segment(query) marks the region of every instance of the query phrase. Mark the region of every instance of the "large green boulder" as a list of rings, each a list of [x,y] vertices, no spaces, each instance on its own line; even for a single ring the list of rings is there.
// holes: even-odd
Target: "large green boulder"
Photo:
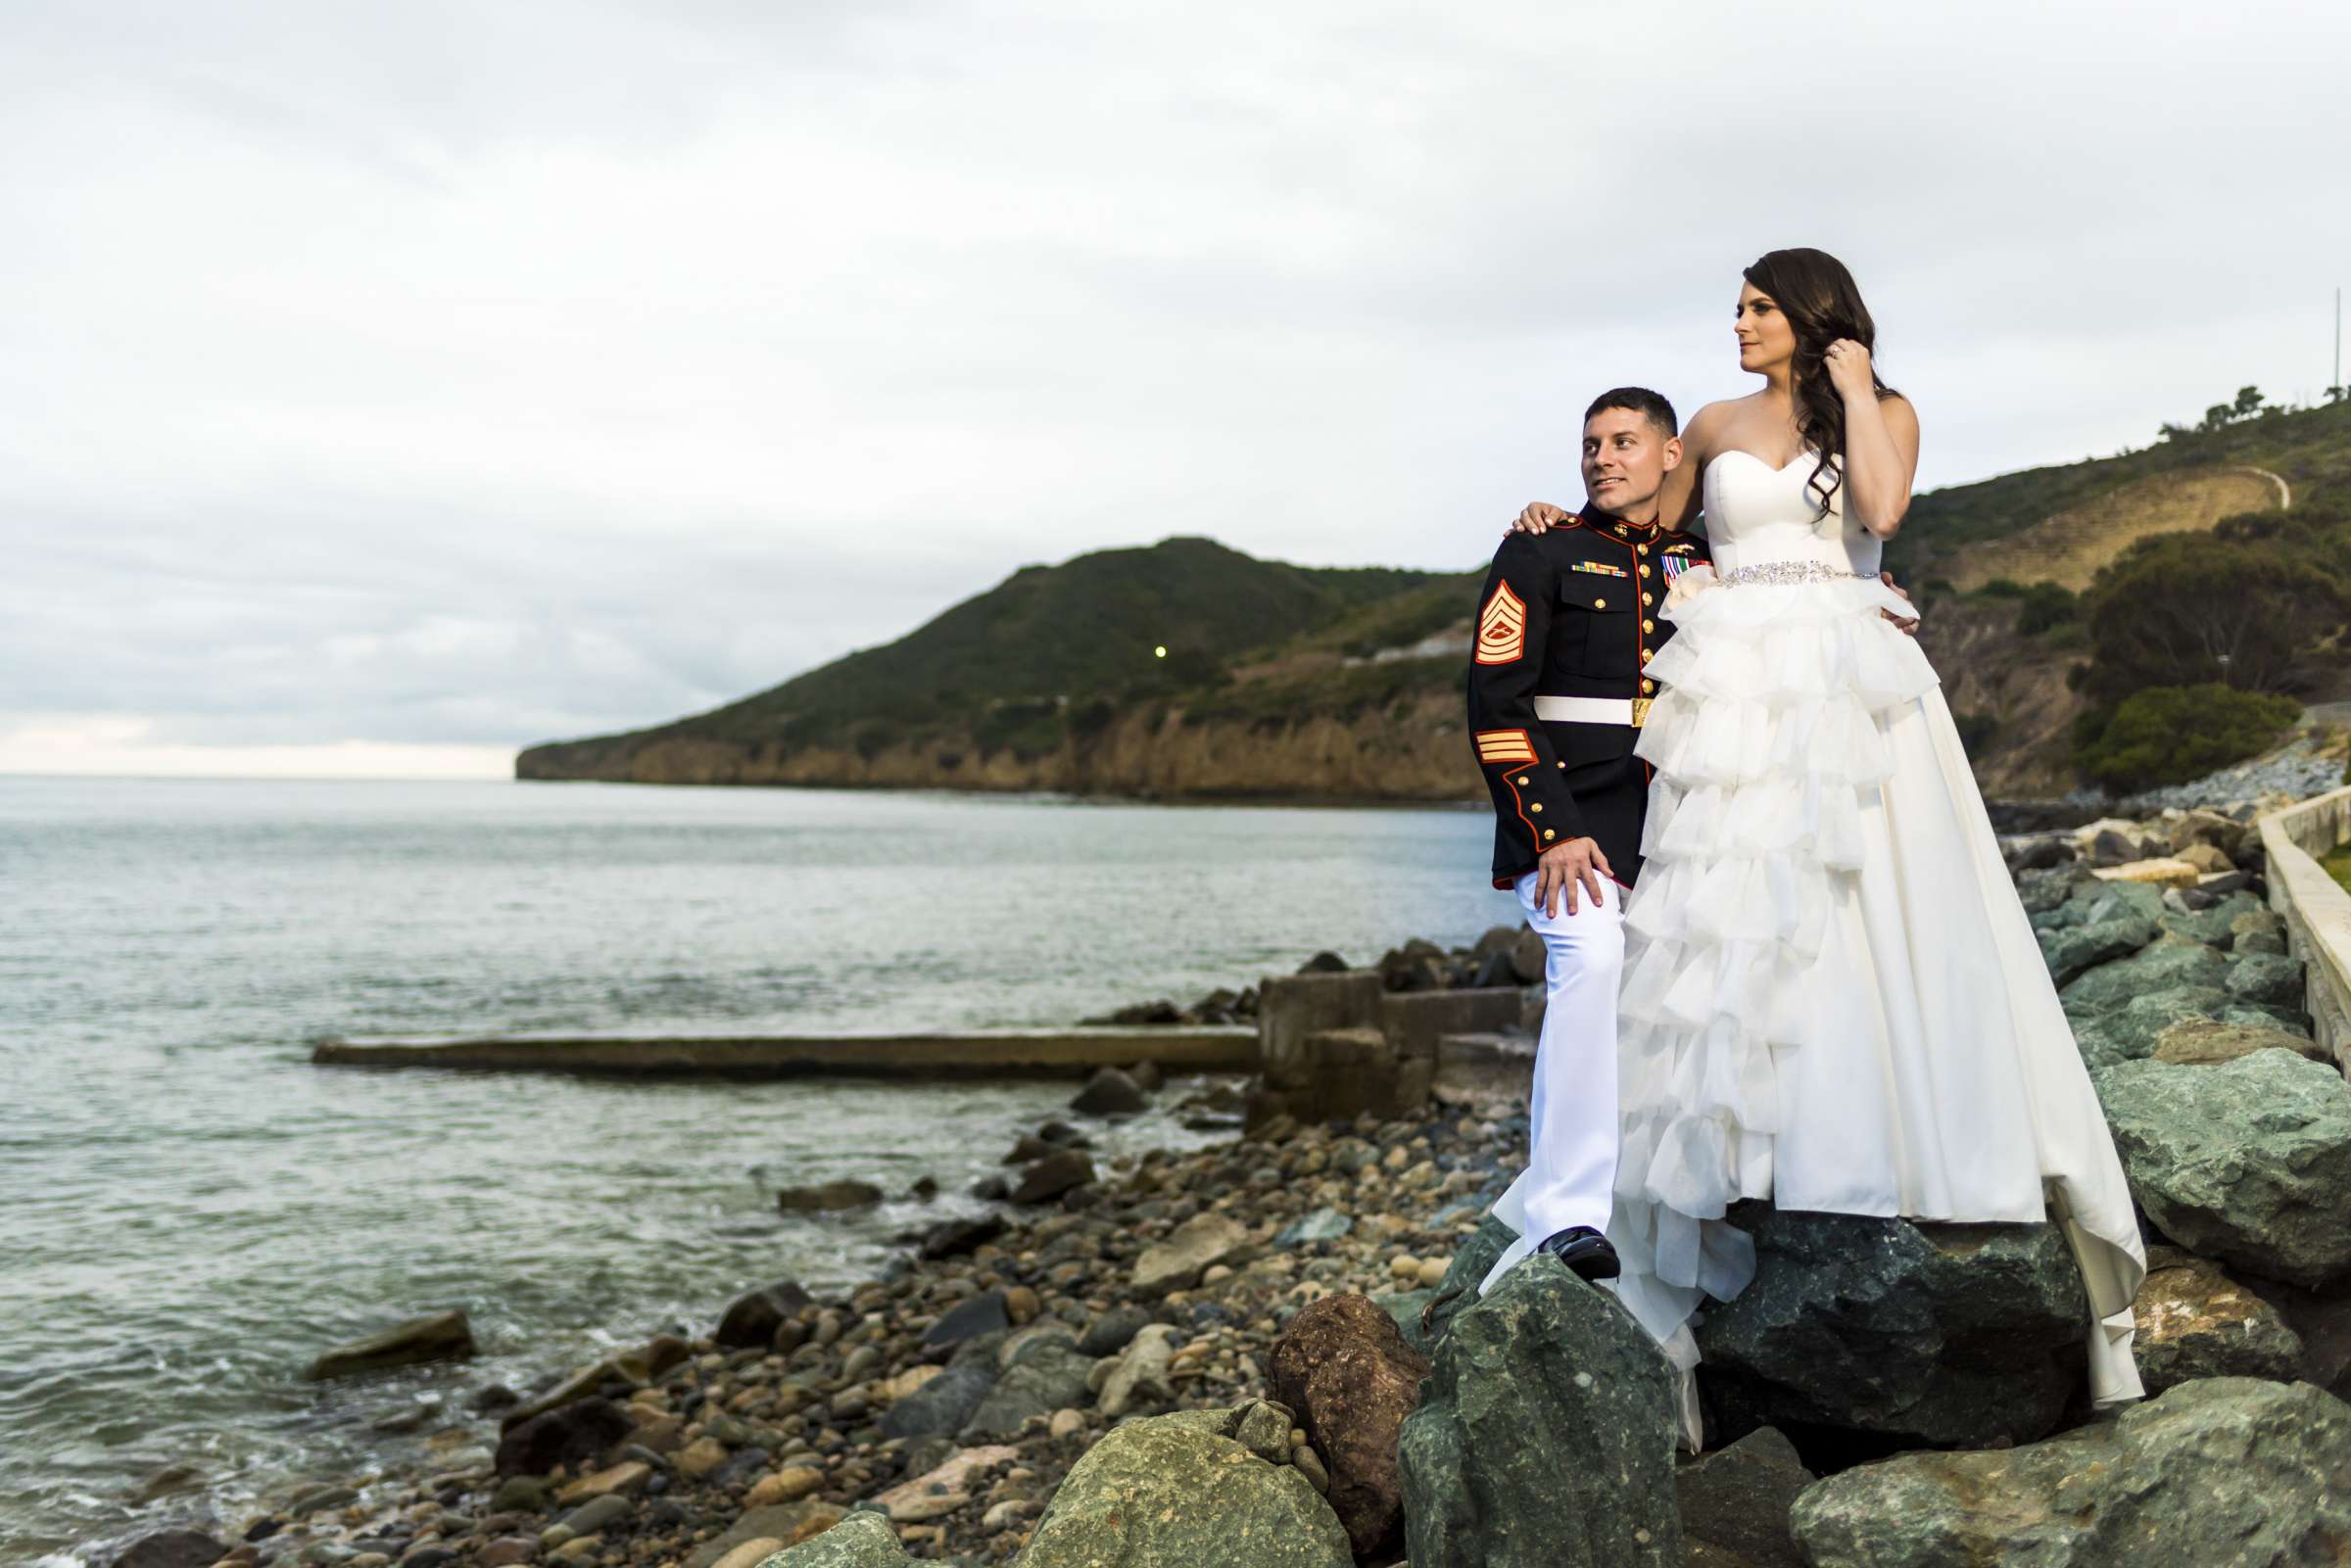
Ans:
[[[2062,988],[2061,995],[2071,1011],[2102,1012],[2122,1008],[2135,997],[2184,986],[2223,987],[2230,972],[2230,958],[2212,947],[2168,934],[2131,956],[2093,968]]]
[[[2208,908],[2193,911],[2166,909],[2158,919],[2163,931],[2225,950],[2233,950],[2238,929],[2237,922],[2244,916],[2262,911],[2262,902],[2248,892],[2239,891],[2227,894]]]
[[[1460,1313],[1440,1339],[1420,1404],[1404,1422],[1400,1444],[1408,1555],[1415,1568],[1678,1568],[1683,1559],[1673,1470],[1678,1422],[1677,1375],[1654,1341],[1615,1302],[1544,1254],[1515,1265],[1489,1295]]]
[[[2155,924],[2134,914],[2118,919],[2063,927],[2039,933],[2041,954],[2055,983],[2062,986],[2094,968],[2135,954],[2157,937]]]
[[[2286,1050],[2261,1050],[2217,1067],[2182,1067],[2154,1061],[2127,1062],[2092,1074],[2135,1201],[2166,1236],[2195,1252],[2268,1278],[2319,1289],[2351,1278],[2351,1088],[2338,1071]]]
[[[2087,1370],[2087,1299],[2077,1265],[2059,1230],[2050,1224],[1944,1223],[1809,1212],[1779,1212],[1753,1201],[1732,1207],[1728,1218],[1754,1237],[1757,1271],[1737,1299],[1708,1307],[1696,1331],[1708,1397],[1730,1425],[1822,1426],[1929,1446],[2032,1441],[2054,1429]]]
[[[2273,1568],[2343,1561],[2351,1541],[2351,1406],[2311,1385],[2217,1378],[2187,1383],[2103,1421],[2038,1444],[1997,1451],[1910,1453],[1847,1470],[1805,1490],[1791,1511],[1791,1526],[1812,1568]]]
[[[1478,1303],[1477,1288],[1504,1252],[1519,1237],[1508,1224],[1489,1213],[1456,1252],[1432,1296],[1422,1306],[1419,1324],[1406,1327],[1407,1344],[1426,1358],[1434,1355],[1434,1346],[1459,1314]]]
[[[2306,993],[2305,968],[2300,961],[2282,954],[2248,953],[2234,960],[2225,985],[2230,994],[2244,1004],[2298,1013],[2304,1005]]]
[[[820,1534],[803,1543],[762,1558],[756,1568],[892,1568],[910,1561],[886,1514],[863,1509],[848,1514]]]
[[[1022,1568],[1353,1568],[1347,1531],[1304,1474],[1287,1463],[1292,1413],[1270,1401],[1226,1408],[1184,1411],[1124,1421],[1087,1450],[1062,1481],[1021,1559]]]

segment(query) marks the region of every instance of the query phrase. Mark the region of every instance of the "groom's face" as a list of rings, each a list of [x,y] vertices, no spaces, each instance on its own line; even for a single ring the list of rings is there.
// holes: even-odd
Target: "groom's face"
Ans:
[[[1582,440],[1582,476],[1593,502],[1618,516],[1654,503],[1661,488],[1665,473],[1678,464],[1682,451],[1678,439],[1665,434],[1644,413],[1626,408],[1604,408],[1587,419]]]

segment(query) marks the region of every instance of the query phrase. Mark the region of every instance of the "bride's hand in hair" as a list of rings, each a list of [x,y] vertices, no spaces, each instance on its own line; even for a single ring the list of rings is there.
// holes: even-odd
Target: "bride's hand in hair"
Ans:
[[[1832,386],[1843,401],[1849,404],[1859,401],[1875,402],[1875,384],[1869,350],[1851,339],[1837,339],[1824,352],[1824,365]]]
[[[1542,502],[1533,502],[1526,506],[1505,533],[1522,532],[1538,535],[1566,521],[1571,514],[1557,506]]]

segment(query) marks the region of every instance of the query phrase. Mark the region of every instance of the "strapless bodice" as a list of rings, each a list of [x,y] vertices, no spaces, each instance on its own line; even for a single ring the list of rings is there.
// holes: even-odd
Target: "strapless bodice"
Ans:
[[[1706,538],[1718,573],[1773,562],[1808,562],[1872,578],[1880,571],[1882,540],[1857,524],[1848,524],[1844,513],[1842,485],[1824,513],[1809,483],[1818,456],[1808,450],[1781,469],[1745,451],[1736,449],[1716,454],[1706,465],[1702,484]]]

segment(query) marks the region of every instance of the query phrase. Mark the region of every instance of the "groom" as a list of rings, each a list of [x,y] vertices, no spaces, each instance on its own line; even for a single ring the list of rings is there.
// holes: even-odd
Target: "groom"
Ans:
[[[1586,410],[1581,466],[1589,499],[1577,514],[1537,503],[1520,515],[1549,529],[1507,534],[1485,582],[1467,688],[1469,730],[1497,812],[1493,885],[1514,888],[1529,925],[1545,941],[1548,999],[1531,1090],[1529,1164],[1505,1200],[1523,1199],[1524,1236],[1589,1280],[1615,1278],[1620,1264],[1607,1238],[1618,1147],[1616,1010],[1624,948],[1621,900],[1638,876],[1651,770],[1633,751],[1657,688],[1647,667],[1675,630],[1655,613],[1683,570],[1712,561],[1705,540],[1660,526],[1659,492],[1684,455],[1671,404],[1648,388],[1618,388],[1603,394]],[[1884,613],[1906,633],[1918,623]]]
[[[1512,532],[1499,547],[1482,593],[1467,690],[1469,729],[1496,811],[1493,885],[1515,889],[1528,923],[1545,943],[1548,997],[1532,1083],[1529,1166],[1521,1179],[1528,1236],[1589,1281],[1617,1276],[1618,1259],[1604,1233],[1610,1212],[1618,1143],[1616,1069],[1617,992],[1624,952],[1621,896],[1638,876],[1650,769],[1633,752],[1656,687],[1645,669],[1675,629],[1655,614],[1671,583],[1687,567],[1711,560],[1703,538],[1659,527],[1658,492],[1683,456],[1675,412],[1665,398],[1645,388],[1617,388],[1593,401],[1584,419],[1581,467],[1589,500],[1542,533]]]

